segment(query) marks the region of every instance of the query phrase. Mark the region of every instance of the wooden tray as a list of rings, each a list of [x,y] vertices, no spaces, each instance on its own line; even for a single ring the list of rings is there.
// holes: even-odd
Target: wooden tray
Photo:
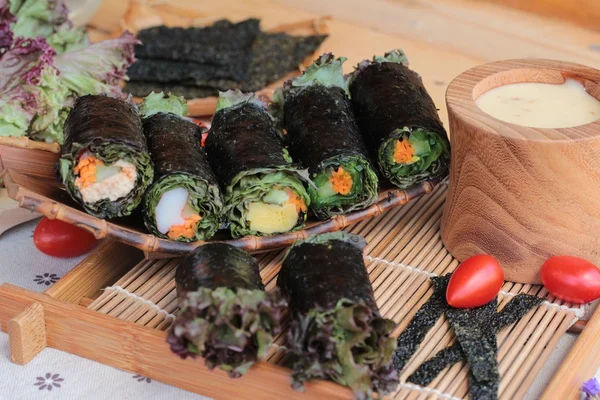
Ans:
[[[230,380],[223,371],[209,371],[201,360],[182,360],[171,353],[166,342],[166,332],[177,309],[174,275],[179,260],[144,260],[141,251],[113,241],[106,241],[85,260],[41,295],[6,284],[0,287],[0,322],[10,333],[12,358],[24,364],[46,345],[217,399],[351,399],[350,391],[328,382],[309,383],[304,394],[290,389],[289,371],[279,365],[284,359],[284,352],[278,347],[272,349],[267,362],[258,363],[242,379]],[[428,277],[453,271],[458,264],[441,243],[439,228],[446,187],[440,184],[431,194],[410,202],[404,207],[392,209],[377,218],[353,225],[349,230],[366,238],[365,260],[382,314],[398,323],[393,335],[398,335],[432,293]],[[500,307],[504,306],[510,297],[523,292],[547,297],[547,301],[529,313],[518,323],[501,331],[498,337],[501,382],[500,399],[521,399],[560,338],[581,313],[583,309],[555,300],[542,287],[506,282],[501,292]],[[427,389],[402,382],[393,399],[419,398],[465,399],[468,389],[468,367],[461,364],[445,370]],[[447,322],[441,320],[431,331],[401,377],[402,381],[423,361],[455,340]],[[275,251],[259,255],[262,277],[268,290],[273,289],[284,251]],[[561,392],[573,391],[582,375],[581,370],[572,366],[570,381],[561,381]],[[600,363],[591,353],[586,363],[588,370]],[[283,335],[276,340],[279,345],[284,344]]]
[[[71,199],[66,191],[49,182],[9,170],[4,175],[4,181],[10,197],[18,202],[21,207],[36,211],[50,218],[55,218],[81,227],[91,232],[98,238],[110,237],[144,251],[148,258],[164,258],[187,254],[206,241],[186,243],[159,238],[146,232],[140,221],[140,217],[119,218],[108,221],[91,216],[84,211]],[[429,181],[405,190],[392,189],[380,191],[378,202],[365,209],[334,217],[326,221],[309,220],[305,229],[299,231],[265,237],[249,236],[233,240],[225,233],[210,240],[224,241],[248,251],[255,252],[287,247],[298,239],[314,234],[340,230],[353,223],[382,214],[385,210],[405,204],[409,201],[432,191],[438,181]]]

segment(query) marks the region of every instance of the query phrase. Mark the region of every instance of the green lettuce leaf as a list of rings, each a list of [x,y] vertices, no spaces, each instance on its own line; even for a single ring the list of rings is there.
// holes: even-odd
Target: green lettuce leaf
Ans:
[[[153,115],[161,112],[174,114],[183,117],[188,115],[188,110],[187,101],[182,97],[161,92],[156,93],[152,92],[145,97],[139,108],[139,113],[142,118],[147,118]]]
[[[326,161],[322,167],[320,172],[313,179],[315,186],[309,186],[308,190],[311,200],[311,209],[319,219],[327,219],[336,214],[342,214],[366,207],[377,201],[378,195],[378,177],[367,159],[361,156],[341,156],[332,158]],[[331,171],[338,168],[340,166],[351,175],[353,183],[350,193],[344,195],[335,193],[328,189],[328,184],[330,177]]]

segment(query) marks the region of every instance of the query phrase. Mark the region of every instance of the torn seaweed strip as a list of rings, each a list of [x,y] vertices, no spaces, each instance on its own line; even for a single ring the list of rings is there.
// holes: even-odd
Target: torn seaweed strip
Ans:
[[[444,349],[439,352],[433,357],[422,364],[407,380],[408,382],[422,386],[427,386],[445,369],[466,358],[460,347],[459,343],[456,343],[451,346]],[[536,296],[525,294],[519,294],[510,300],[506,306],[501,311],[497,313],[494,321],[493,330],[496,334],[504,327],[514,324],[526,315],[529,311],[543,302],[543,299]]]
[[[431,278],[433,286],[434,292],[428,301],[417,312],[408,326],[399,337],[397,341],[397,349],[393,358],[394,367],[400,373],[414,354],[430,329],[434,326],[443,313],[450,308],[446,303],[445,296],[447,287],[451,274],[440,277],[435,277]]]

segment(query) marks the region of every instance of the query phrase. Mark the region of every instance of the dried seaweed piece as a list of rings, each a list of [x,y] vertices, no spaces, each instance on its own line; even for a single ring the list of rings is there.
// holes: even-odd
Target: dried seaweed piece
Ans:
[[[136,56],[142,58],[185,61],[191,61],[201,63],[210,63],[219,65],[238,79],[243,79],[248,68],[253,43],[260,31],[258,19],[250,19],[237,23],[232,23],[225,20],[219,21],[210,26],[202,28],[172,28],[161,26],[143,30],[138,33],[138,38],[144,43],[136,48]]]
[[[247,91],[257,91],[263,88],[269,84],[278,80],[296,69],[305,59],[316,51],[327,37],[327,35],[317,35],[302,37],[292,36],[285,33],[260,33],[256,39],[252,48],[252,54],[247,73],[242,86],[240,90]]]
[[[225,69],[220,66],[213,64],[203,64],[191,62],[181,61],[146,59],[139,59],[126,71],[131,82],[143,81],[161,83],[176,83],[197,86],[205,86],[214,87],[224,91],[227,88],[236,88],[241,85],[235,76]]]
[[[510,300],[507,304],[497,315],[494,328],[495,328],[497,332],[504,327],[514,324],[522,318],[532,309],[540,305],[545,300],[539,297],[522,293],[521,293]]]
[[[460,309],[449,307],[446,311],[446,315],[451,326],[455,333],[457,340],[471,367],[471,370],[475,378],[480,381],[489,381],[499,379],[496,351],[495,331],[492,335],[494,338],[493,343],[490,342],[489,337],[493,327],[497,308],[497,299],[495,299],[484,306],[472,309]]]
[[[427,386],[446,368],[466,358],[458,342],[451,346],[444,349],[439,352],[433,357],[422,364],[406,381],[422,386]],[[493,331],[496,333],[505,327],[514,324],[522,318],[532,309],[540,304],[544,300],[539,297],[525,294],[519,294],[510,300],[508,304],[499,312],[496,315],[493,326]]]
[[[446,302],[445,296],[447,287],[451,274],[440,277],[431,277],[434,292],[427,302],[419,309],[407,327],[397,339],[397,348],[393,360],[395,369],[400,373],[414,354],[430,329],[432,328],[442,315],[446,311],[450,308]]]
[[[219,89],[211,87],[189,86],[178,84],[165,84],[154,82],[146,82],[138,81],[136,82],[127,82],[123,90],[126,92],[138,97],[144,97],[153,92],[162,92],[169,93],[189,99],[209,97],[218,95]]]

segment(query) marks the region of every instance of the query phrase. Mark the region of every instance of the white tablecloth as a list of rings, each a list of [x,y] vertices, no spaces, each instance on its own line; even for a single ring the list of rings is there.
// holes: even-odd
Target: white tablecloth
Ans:
[[[174,399],[181,400],[206,398],[186,391],[63,352],[48,348],[42,351],[35,359],[25,366],[21,366],[11,363],[9,357],[8,336],[0,331],[0,399],[36,399],[40,398],[87,399]],[[12,229],[0,236],[0,283],[10,283],[25,288],[41,292],[65,274],[84,257],[67,260],[51,258],[41,253],[34,247],[31,236],[37,222],[36,220]],[[551,357],[535,380],[526,397],[530,399],[537,399],[576,339],[575,335],[567,334],[561,339]]]

